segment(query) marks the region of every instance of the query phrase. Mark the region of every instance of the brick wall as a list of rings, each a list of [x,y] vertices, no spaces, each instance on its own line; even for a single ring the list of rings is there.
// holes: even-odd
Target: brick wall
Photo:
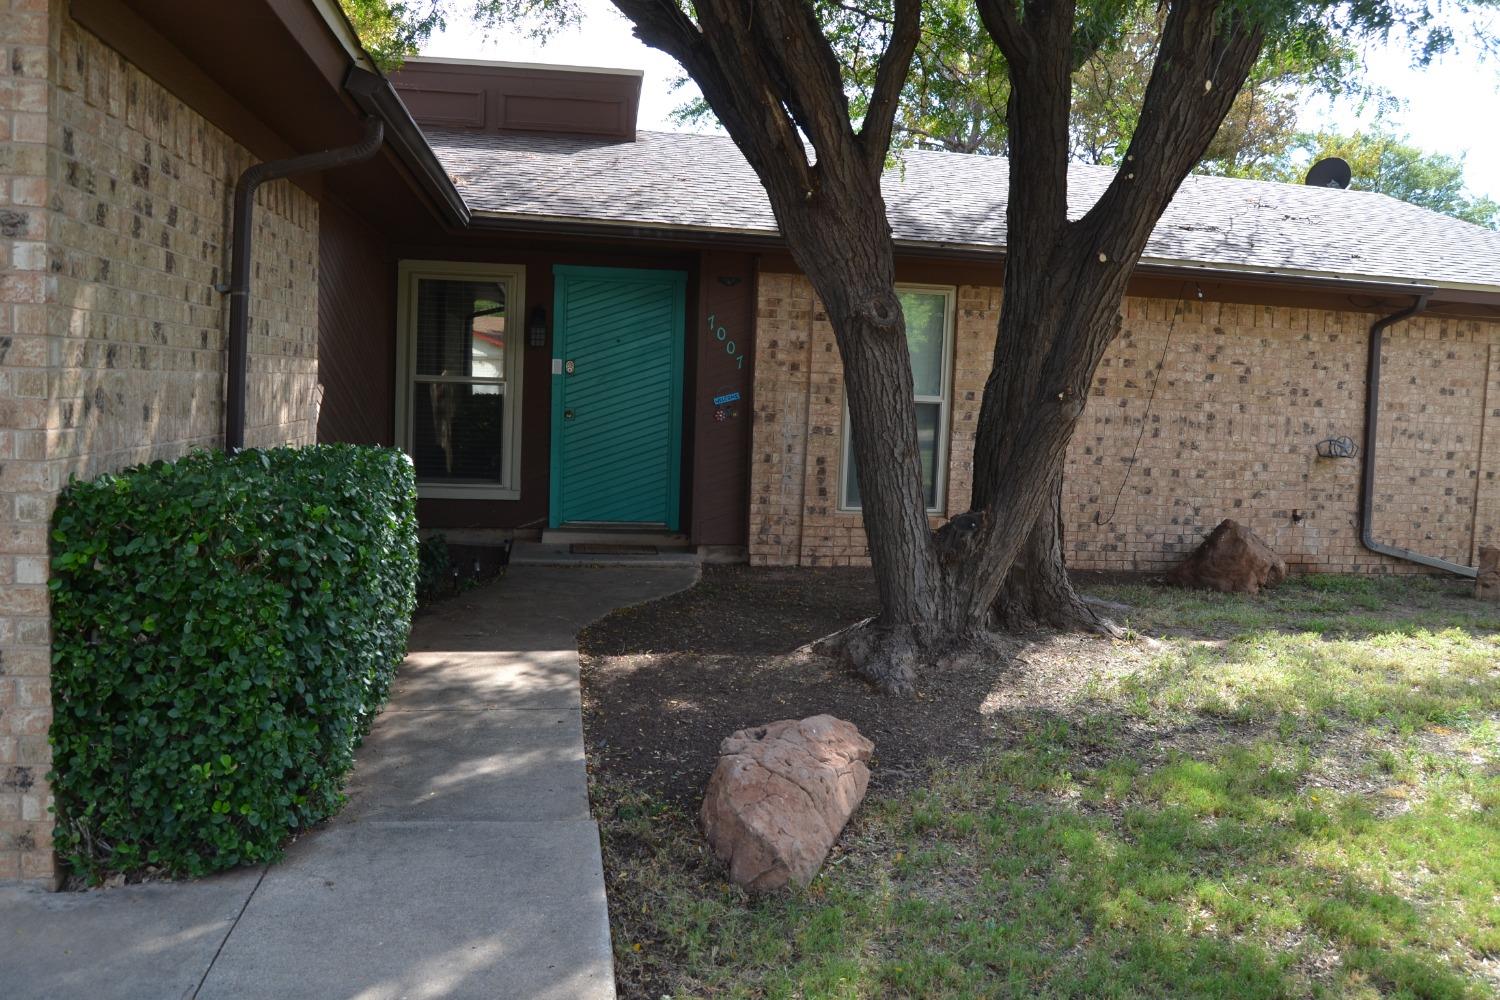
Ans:
[[[67,17],[63,0],[0,0],[0,309],[0,879],[53,876],[46,782],[50,706],[46,531],[56,493],[69,480],[222,443],[223,357],[227,308],[213,286],[227,271],[229,201],[235,177],[254,161],[249,153]],[[256,210],[248,436],[250,444],[310,443],[314,436],[311,407],[316,381],[318,204],[304,192],[284,182],[265,187]]]
[[[1225,516],[1246,522],[1299,569],[1325,571],[1416,571],[1409,563],[1373,555],[1358,543],[1359,460],[1316,458],[1316,442],[1341,435],[1362,441],[1366,337],[1375,314],[1207,302],[1128,298],[1124,328],[1102,363],[1068,456],[1064,497],[1065,540],[1070,566],[1081,569],[1157,571],[1174,564]],[[1500,531],[1500,322],[1421,317],[1387,332],[1376,509],[1377,538],[1463,563]],[[868,561],[858,513],[837,510],[843,403],[838,356],[826,320],[805,278],[770,273],[761,279],[756,367],[750,558],[755,564],[861,564]],[[992,353],[1000,299],[997,287],[960,286],[958,293],[946,506],[950,515],[967,507],[978,406]]]

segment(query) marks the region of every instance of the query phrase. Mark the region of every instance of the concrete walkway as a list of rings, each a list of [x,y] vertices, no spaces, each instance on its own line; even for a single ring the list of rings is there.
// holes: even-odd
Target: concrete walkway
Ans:
[[[294,844],[281,864],[191,882],[69,894],[0,887],[0,993],[18,998],[315,998],[319,999],[450,998],[590,1000],[615,996],[597,826],[588,811],[575,636],[579,629],[614,608],[651,599],[692,585],[696,567],[515,568],[500,583],[453,599],[419,620],[391,701],[361,751],[346,809],[329,824]]]

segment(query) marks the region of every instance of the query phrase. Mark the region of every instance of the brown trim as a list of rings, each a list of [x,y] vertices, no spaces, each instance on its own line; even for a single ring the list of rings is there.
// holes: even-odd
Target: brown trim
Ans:
[[[1187,292],[1203,292],[1203,300],[1265,306],[1280,306],[1337,311],[1380,312],[1396,308],[1412,296],[1412,286],[1369,281],[1319,279],[1295,276],[1238,273],[1215,269],[1172,268],[1148,264],[1138,267],[1128,287],[1129,296],[1175,299]],[[897,277],[899,281],[938,284],[999,286],[1003,281],[1003,257],[997,255],[986,263],[936,260],[909,256],[897,256]],[[1496,319],[1500,295],[1492,296],[1493,306],[1472,293],[1439,289],[1428,312],[1467,318]],[[788,253],[763,254],[761,269],[771,273],[797,274],[801,272]]]
[[[316,46],[317,52],[310,43],[321,36],[326,42],[332,30],[310,0],[264,0],[293,38],[297,39],[301,49],[332,89],[340,90],[351,63],[355,61],[342,45],[337,43]]]
[[[419,123],[502,132],[534,132],[597,136],[627,142],[634,141],[642,81],[641,74],[580,67],[420,58],[409,60],[390,75],[391,82]]]
[[[69,0],[69,13],[80,26],[96,36],[214,125],[261,159],[283,158],[297,152],[288,142],[236,100],[140,16],[116,0]],[[302,181],[300,185],[311,190],[316,187],[316,177]]]

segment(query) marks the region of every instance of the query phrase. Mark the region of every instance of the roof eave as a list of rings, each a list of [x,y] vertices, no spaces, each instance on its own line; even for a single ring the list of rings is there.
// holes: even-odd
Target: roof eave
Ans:
[[[469,207],[406,107],[387,78],[378,72],[351,65],[344,84],[345,90],[365,113],[380,118],[386,126],[386,141],[417,178],[430,196],[444,221],[462,229],[470,224],[472,215]]]
[[[1396,276],[1368,275],[1289,268],[1252,267],[1160,257],[1143,257],[1135,269],[1138,274],[1315,286],[1370,293],[1407,296],[1429,289],[1445,301],[1500,307],[1500,287],[1476,283],[1434,282]],[[750,249],[785,248],[785,243],[777,231],[709,227],[655,222],[584,219],[576,217],[521,214],[476,209],[471,212],[471,227],[479,229],[605,237],[668,243],[700,238]],[[945,258],[997,261],[1005,256],[1005,246],[896,239],[896,250]]]

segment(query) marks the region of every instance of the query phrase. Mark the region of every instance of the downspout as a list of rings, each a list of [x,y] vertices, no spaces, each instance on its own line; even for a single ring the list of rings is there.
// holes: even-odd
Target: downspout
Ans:
[[[1475,568],[1379,542],[1374,536],[1373,524],[1378,426],[1380,407],[1380,381],[1384,333],[1389,327],[1419,314],[1425,310],[1436,289],[1426,288],[1418,291],[1416,301],[1410,306],[1376,321],[1370,328],[1366,382],[1366,409],[1361,490],[1360,541],[1365,548],[1373,552],[1469,578],[1478,576]]]
[[[363,137],[353,145],[253,165],[242,173],[235,185],[230,280],[227,291],[230,298],[225,429],[225,450],[232,454],[244,449],[246,421],[250,272],[251,268],[254,200],[258,187],[268,181],[350,165],[370,159],[380,150],[385,127],[379,118],[365,118]]]

